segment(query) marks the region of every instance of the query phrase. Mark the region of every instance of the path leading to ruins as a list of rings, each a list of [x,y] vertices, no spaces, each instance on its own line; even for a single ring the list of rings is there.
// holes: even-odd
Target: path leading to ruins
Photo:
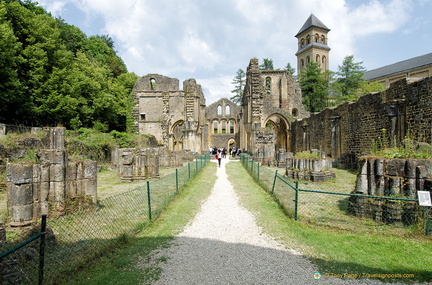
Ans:
[[[262,232],[261,228],[257,226],[253,215],[239,204],[238,198],[228,178],[225,168],[228,159],[223,159],[221,167],[217,167],[217,179],[210,195],[193,221],[175,238],[171,247],[160,252],[158,256],[167,259],[166,263],[159,263],[163,271],[159,280],[154,284],[278,284],[309,284],[317,282],[321,284],[349,284],[350,281],[331,278],[327,279],[314,280],[313,275],[317,270],[309,261],[293,250],[286,249],[270,237]],[[355,284],[383,284],[373,280],[354,280]]]

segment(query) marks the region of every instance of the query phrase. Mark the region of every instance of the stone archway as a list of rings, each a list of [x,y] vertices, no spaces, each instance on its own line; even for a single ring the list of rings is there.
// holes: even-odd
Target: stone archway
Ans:
[[[289,152],[290,148],[290,140],[288,135],[289,133],[289,124],[286,118],[279,114],[275,113],[270,116],[266,119],[265,123],[266,133],[274,133],[274,143],[275,151],[278,151],[280,149],[284,149]]]
[[[239,147],[235,139],[234,138],[230,138],[227,143],[227,150],[231,150],[233,147],[237,147],[235,148]]]
[[[183,150],[184,127],[184,121],[182,120],[178,120],[180,121],[175,122],[172,127],[171,130],[170,135],[172,143],[172,147],[171,150],[175,151],[179,151]]]

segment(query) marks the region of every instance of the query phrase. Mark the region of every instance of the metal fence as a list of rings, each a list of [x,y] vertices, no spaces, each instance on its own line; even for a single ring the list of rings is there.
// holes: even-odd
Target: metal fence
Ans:
[[[128,236],[132,236],[141,230],[153,220],[157,218],[167,205],[186,184],[191,179],[196,176],[199,172],[209,161],[210,156],[206,155],[176,170],[172,173],[157,180],[150,181],[129,191],[98,201],[98,204],[92,207],[82,207],[76,205],[77,209],[74,213],[55,218],[51,217],[47,219],[47,228],[43,235],[46,240],[44,262],[43,284],[65,284],[65,280],[85,264],[101,255],[108,250],[122,244],[127,240]],[[14,251],[0,259],[0,279],[3,284],[37,284],[40,273],[39,256],[40,240],[38,239]],[[15,244],[9,243],[3,247],[2,251],[12,248]]]
[[[304,181],[297,181],[280,174],[278,170],[274,170],[263,166],[246,156],[242,156],[241,161],[244,167],[259,184],[277,201],[288,217],[313,225],[336,229],[395,235],[402,236],[430,235],[430,207],[419,207],[417,199],[410,199],[405,197],[383,196],[375,196],[351,193],[352,189],[332,183],[328,183]]]

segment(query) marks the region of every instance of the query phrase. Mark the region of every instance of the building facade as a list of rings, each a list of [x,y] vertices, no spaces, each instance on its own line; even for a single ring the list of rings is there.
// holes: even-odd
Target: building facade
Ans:
[[[405,78],[409,81],[414,81],[422,79],[428,77],[432,76],[432,53],[423,55],[389,65],[365,72],[363,79],[373,82],[380,82],[386,89],[390,87],[391,84],[397,81]]]

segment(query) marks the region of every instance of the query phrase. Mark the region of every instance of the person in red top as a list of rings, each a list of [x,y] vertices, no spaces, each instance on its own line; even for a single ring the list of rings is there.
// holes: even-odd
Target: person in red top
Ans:
[[[220,168],[221,164],[221,156],[218,151],[215,155],[215,157],[218,161],[218,165]]]

